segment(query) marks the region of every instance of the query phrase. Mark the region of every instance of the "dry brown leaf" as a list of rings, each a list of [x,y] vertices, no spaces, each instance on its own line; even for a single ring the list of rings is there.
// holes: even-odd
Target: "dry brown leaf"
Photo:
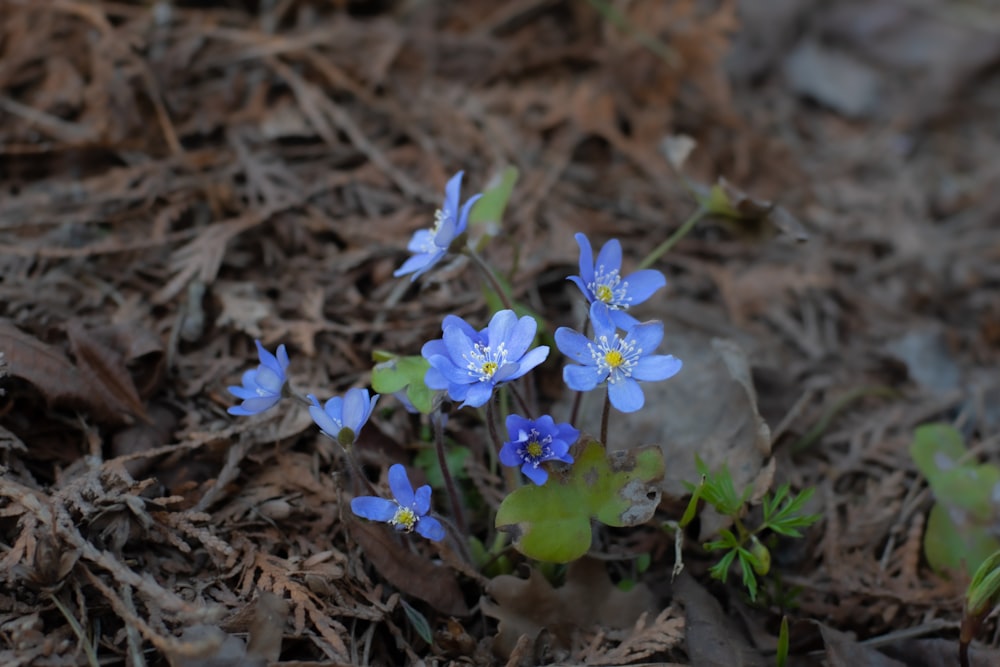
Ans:
[[[612,583],[602,562],[586,557],[570,563],[564,586],[556,590],[536,569],[531,569],[528,580],[509,575],[500,575],[492,580],[486,591],[496,599],[495,604],[484,598],[480,602],[484,613],[499,620],[499,629],[493,645],[495,652],[505,658],[510,656],[521,636],[527,635],[533,642],[546,629],[561,648],[569,648],[574,630],[596,626],[620,629],[630,627],[645,613],[654,609],[655,600],[650,590],[642,583],[626,592],[618,588]]]
[[[367,524],[360,521],[350,521],[349,527],[352,537],[361,545],[367,559],[386,580],[402,592],[424,601],[442,613],[457,616],[467,616],[469,612],[454,574],[450,569],[440,566],[405,549],[395,540],[384,526]]]
[[[691,664],[700,667],[766,667],[770,663],[751,648],[738,626],[726,615],[718,601],[687,573],[683,572],[676,580],[674,586],[676,597],[684,607],[686,622],[686,645]]]
[[[145,408],[127,368],[122,349],[113,349],[92,332],[87,330],[79,320],[71,320],[67,326],[67,333],[72,350],[82,374],[90,383],[94,390],[109,395],[106,402],[123,406],[130,414],[149,423]]]

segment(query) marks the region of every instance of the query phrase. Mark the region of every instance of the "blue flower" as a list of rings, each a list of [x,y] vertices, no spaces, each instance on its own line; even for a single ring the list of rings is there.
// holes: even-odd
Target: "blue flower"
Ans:
[[[590,316],[595,332],[594,340],[590,340],[578,332],[562,326],[554,333],[558,349],[580,365],[567,365],[563,372],[564,381],[572,390],[589,391],[606,381],[611,405],[623,412],[635,412],[643,407],[644,395],[637,381],[655,381],[668,379],[680,371],[683,362],[671,355],[655,355],[651,354],[663,339],[663,324],[659,322],[647,322],[630,327],[623,337],[619,336],[607,310],[596,303],[591,306]]]
[[[255,340],[259,358],[261,362],[257,369],[247,370],[242,377],[242,386],[229,386],[227,391],[243,401],[241,405],[228,408],[227,412],[232,415],[247,416],[257,414],[271,408],[281,399],[289,360],[284,344],[278,346],[276,356],[264,348],[259,340]]]
[[[389,468],[388,479],[390,488],[394,496],[392,501],[372,496],[365,496],[352,499],[351,508],[355,515],[371,520],[389,523],[401,532],[415,532],[428,539],[440,542],[445,536],[444,528],[438,520],[427,515],[430,509],[431,489],[429,485],[422,486],[414,492],[403,465],[395,464]]]
[[[347,391],[343,397],[334,397],[328,400],[322,408],[316,397],[309,393],[308,398],[313,404],[309,409],[309,414],[322,431],[345,447],[353,446],[362,427],[368,420],[380,396],[376,394],[370,397],[367,389],[353,388]]]
[[[505,442],[499,453],[501,463],[508,466],[521,466],[521,471],[537,485],[544,485],[548,478],[548,472],[539,465],[546,461],[555,460],[571,463],[575,460],[567,452],[580,435],[579,431],[567,423],[556,424],[551,416],[545,415],[536,420],[530,420],[512,413],[506,420],[509,441]]]
[[[472,206],[482,195],[471,196],[460,209],[460,191],[463,172],[459,172],[446,183],[445,198],[441,208],[435,214],[435,220],[433,228],[420,230],[414,233],[408,246],[408,250],[414,253],[393,275],[397,277],[412,273],[411,282],[430,269],[445,256],[454,240],[466,230],[469,212]]]
[[[458,316],[447,316],[442,323],[443,338],[430,341],[423,346],[422,354],[431,365],[425,376],[425,383],[430,389],[447,391],[452,400],[475,407],[483,406],[490,398],[496,385],[519,378],[548,358],[548,346],[539,346],[528,352],[538,325],[532,317],[526,316],[518,319],[513,310],[502,310],[495,314],[486,328],[478,332]]]
[[[644,302],[657,290],[666,285],[666,279],[661,272],[648,269],[635,272],[623,279],[621,275],[622,253],[620,242],[616,239],[609,240],[599,252],[595,266],[590,242],[584,234],[578,232],[574,237],[580,247],[579,276],[571,276],[567,278],[576,284],[591,304],[601,304],[610,314],[612,320],[618,328],[627,329],[640,323],[625,311],[631,306]]]

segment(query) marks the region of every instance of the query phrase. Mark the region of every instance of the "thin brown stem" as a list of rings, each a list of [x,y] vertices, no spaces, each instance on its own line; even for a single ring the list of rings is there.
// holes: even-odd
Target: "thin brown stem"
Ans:
[[[467,255],[471,258],[491,287],[496,293],[506,309],[515,310],[511,298],[501,284],[499,280],[489,266],[475,250],[468,246],[465,251]]]
[[[525,418],[532,419],[533,413],[525,399],[517,388],[514,383],[508,383],[507,385],[523,413]]]
[[[607,447],[607,436],[610,408],[611,406],[609,392],[606,392],[602,414],[601,427],[601,441],[604,446]]]
[[[451,505],[454,522],[460,534],[463,538],[468,536],[463,512],[455,483],[448,467],[445,451],[443,420],[443,414],[435,412],[431,419],[434,429],[437,457]]]

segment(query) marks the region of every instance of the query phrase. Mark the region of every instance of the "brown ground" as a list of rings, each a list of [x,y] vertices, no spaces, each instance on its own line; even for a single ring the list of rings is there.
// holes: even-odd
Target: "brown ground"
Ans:
[[[790,614],[794,664],[952,664],[965,583],[936,576],[921,555],[924,523],[933,499],[907,453],[914,426],[934,419],[957,423],[982,460],[1000,459],[1000,159],[1000,19],[987,0],[745,3],[686,0],[451,2],[281,0],[156,3],[0,0],[0,349],[8,365],[0,411],[0,664],[12,665],[438,664],[773,664],[778,621]],[[772,426],[777,481],[818,488],[812,508],[824,516],[805,538],[777,549],[773,576],[800,590],[794,608],[768,596],[751,607],[733,577],[725,587],[709,581],[697,540],[686,544],[687,576],[671,587],[672,539],[654,528],[603,532],[599,553],[655,555],[645,576],[654,612],[623,631],[596,616],[579,628],[558,622],[573,604],[606,606],[603,572],[569,571],[562,595],[532,590],[556,605],[553,618],[527,611],[520,620],[541,636],[503,651],[496,622],[477,606],[489,582],[453,552],[351,520],[344,503],[354,491],[341,457],[298,407],[247,420],[229,417],[227,386],[256,361],[252,339],[289,346],[295,387],[324,396],[369,383],[372,349],[415,354],[450,312],[484,324],[489,315],[473,269],[463,262],[438,269],[416,284],[392,277],[412,231],[427,226],[447,177],[464,168],[468,193],[511,164],[521,171],[500,235],[485,253],[500,268],[518,261],[513,291],[556,326],[570,323],[577,230],[599,242],[617,236],[634,263],[681,224],[695,204],[664,156],[663,140],[682,133],[698,140],[684,171],[697,184],[724,178],[756,198],[779,201],[810,237],[706,220],[657,265],[671,282],[651,313],[679,326],[738,341],[753,365],[761,413]],[[390,462],[412,463],[422,426],[397,410],[368,427],[358,448],[373,481]],[[501,485],[482,460],[468,463],[472,482],[489,505]],[[459,443],[486,438],[473,414],[448,423]],[[553,353],[539,390],[544,401],[559,399],[559,356]],[[483,513],[471,530],[489,543],[492,525]],[[878,652],[834,631],[882,641]],[[615,556],[607,571],[618,580],[630,567]],[[419,634],[421,616],[435,635],[430,646]],[[657,521],[678,517],[665,504]],[[920,635],[953,641],[917,644]]]

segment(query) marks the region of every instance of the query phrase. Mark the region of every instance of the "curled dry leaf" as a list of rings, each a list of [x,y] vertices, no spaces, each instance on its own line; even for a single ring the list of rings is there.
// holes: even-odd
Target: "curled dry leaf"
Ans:
[[[510,656],[521,636],[527,636],[534,642],[546,629],[560,648],[570,648],[573,630],[589,628],[595,624],[605,628],[624,629],[633,626],[642,614],[655,610],[655,599],[651,591],[642,583],[625,592],[616,587],[611,581],[602,562],[584,556],[569,565],[565,585],[556,590],[537,570],[532,569],[527,580],[510,575],[501,575],[492,579],[487,591],[497,602],[481,599],[481,608],[485,614],[499,620],[498,633],[494,640],[494,651],[505,658]]]

